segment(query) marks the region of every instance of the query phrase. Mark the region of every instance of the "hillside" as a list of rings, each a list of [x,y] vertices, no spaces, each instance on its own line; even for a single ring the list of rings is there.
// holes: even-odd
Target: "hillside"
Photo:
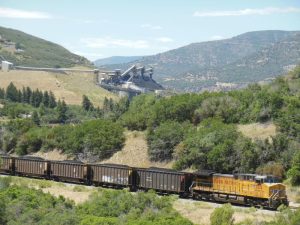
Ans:
[[[144,57],[142,56],[113,56],[111,57],[99,59],[94,61],[94,65],[99,67],[99,66],[115,64],[128,63],[138,60]]]
[[[47,91],[51,90],[53,92],[57,99],[64,99],[67,104],[71,104],[80,105],[82,101],[82,95],[87,95],[92,102],[97,106],[101,106],[105,97],[110,98],[116,99],[118,97],[110,92],[95,85],[93,75],[86,73],[74,73],[69,72],[64,74],[62,73],[54,73],[42,71],[30,71],[12,70],[8,72],[0,71],[0,88],[6,88],[11,81],[19,88],[28,86],[34,89],[38,88],[40,90]]]
[[[289,69],[300,63],[300,31],[258,31],[256,32],[248,32],[232,38],[223,40],[195,43],[176,49],[159,54],[145,57],[136,61],[137,63],[154,67],[154,78],[164,86],[181,91],[200,91],[204,89],[215,90],[220,90],[236,88],[244,86],[250,82],[255,82],[265,80],[283,74]],[[106,68],[125,68],[129,67],[131,63],[125,63],[114,65],[107,65]]]
[[[17,30],[1,27],[0,28],[0,57],[12,62],[16,65],[28,66],[47,67],[71,67],[77,65],[91,66],[90,62],[85,58],[72,53],[66,49],[61,46],[56,44],[33,36]]]

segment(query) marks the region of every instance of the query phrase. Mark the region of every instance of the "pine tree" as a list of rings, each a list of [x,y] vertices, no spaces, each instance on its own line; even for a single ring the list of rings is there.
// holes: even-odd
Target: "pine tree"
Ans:
[[[5,97],[5,90],[2,88],[0,88],[0,99],[4,99]]]
[[[42,101],[45,107],[49,107],[49,102],[50,98],[49,100],[49,95],[48,91],[45,91],[43,95],[43,101]]]
[[[62,101],[59,100],[57,104],[58,120],[61,123],[65,123],[67,119],[67,115],[66,114],[67,110],[67,106],[64,100]]]
[[[34,111],[32,116],[32,120],[35,124],[39,126],[40,124],[40,120],[37,112],[35,111]]]
[[[42,116],[46,114],[46,109],[43,103],[41,103],[39,107],[39,112],[40,116]]]
[[[32,91],[30,87],[27,87],[26,89],[25,102],[29,104],[30,102],[31,97],[32,93]]]
[[[33,106],[35,106],[35,104],[36,92],[34,91],[33,90],[30,96],[29,103],[29,104]]]
[[[7,88],[6,91],[6,99],[14,102],[17,102],[19,97],[17,87],[16,89],[15,85],[11,82]]]
[[[37,96],[36,103],[36,107],[39,107],[40,105],[43,101],[43,92],[38,89],[37,90]]]
[[[88,111],[92,111],[94,109],[93,105],[86,95],[83,95],[82,106],[84,110]]]
[[[114,108],[114,103],[112,98],[109,98],[109,99],[105,97],[103,104],[103,108],[104,112],[112,112]]]
[[[57,105],[55,98],[55,97],[52,91],[50,91],[49,96],[49,107],[51,108],[55,108]]]
[[[114,102],[112,98],[110,98],[109,101],[109,107],[110,111],[113,111],[114,109]]]
[[[18,98],[17,102],[22,102],[22,91],[20,90],[18,90]]]
[[[27,95],[26,91],[27,92],[25,87],[23,85],[22,92],[22,100],[21,98],[22,103],[26,103],[26,93]]]

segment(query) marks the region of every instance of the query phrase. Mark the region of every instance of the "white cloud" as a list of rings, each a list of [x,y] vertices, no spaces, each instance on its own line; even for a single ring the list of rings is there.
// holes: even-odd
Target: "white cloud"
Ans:
[[[211,40],[219,40],[224,39],[224,37],[219,35],[215,35],[211,37]]]
[[[159,37],[161,38],[157,38],[154,40],[164,43],[173,42],[174,40],[170,38],[166,37]]]
[[[122,47],[138,49],[144,49],[149,48],[149,43],[145,40],[132,40],[120,39],[116,39],[109,37],[106,37],[102,38],[82,38],[81,41],[83,43],[87,46],[85,47],[94,48],[113,48]]]
[[[0,17],[8,18],[12,18],[29,19],[49,19],[53,17],[49,14],[44,12],[36,11],[29,11],[21,10],[10,8],[6,8],[0,7]]]
[[[229,11],[196,11],[193,15],[193,16],[198,17],[215,17],[234,16],[238,16],[257,15],[266,15],[275,14],[294,13],[300,13],[300,8],[293,7],[281,8],[267,7],[269,8],[253,9],[245,9]]]
[[[142,28],[153,30],[161,30],[162,28],[162,27],[158,25],[146,24],[142,24],[141,27]]]

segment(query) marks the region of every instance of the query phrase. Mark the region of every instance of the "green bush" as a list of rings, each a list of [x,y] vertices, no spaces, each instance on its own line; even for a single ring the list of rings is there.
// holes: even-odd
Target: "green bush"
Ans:
[[[221,207],[215,209],[211,215],[210,217],[211,225],[233,225],[233,220],[234,222],[233,215],[234,211],[231,206],[230,204],[226,204]]]
[[[210,117],[219,117],[223,119],[226,123],[238,122],[241,116],[239,110],[240,104],[239,100],[236,99],[230,96],[221,96],[206,98],[201,104],[200,108],[196,109],[194,113],[194,120],[197,123],[201,121]]]
[[[290,178],[292,186],[293,185],[299,185],[300,183],[300,152],[298,151],[294,156],[292,166],[290,170],[288,172],[288,177]]]
[[[23,155],[28,154],[34,152],[36,152],[40,150],[42,146],[48,131],[48,128],[33,128],[31,129],[20,137],[16,148],[16,153],[20,155]]]
[[[22,187],[15,187],[13,186],[0,191],[0,204],[5,204],[5,206],[0,208],[0,215],[2,212],[2,216],[0,216],[1,224],[21,224],[64,224],[78,224],[78,221],[73,220],[76,219],[76,215],[74,213],[74,203],[73,203],[62,198],[56,198],[48,194],[43,193],[42,191],[34,190]],[[69,221],[73,221],[72,223]]]
[[[128,128],[130,130],[144,130],[146,129],[149,122],[149,120],[151,116],[151,108],[154,104],[156,101],[156,97],[153,95],[140,95],[136,97],[130,103],[128,111],[124,113],[121,117],[122,124]]]
[[[146,224],[185,225],[191,225],[192,223],[186,219],[182,218],[172,207],[172,201],[170,197],[158,197],[155,193],[151,191],[147,193],[138,193],[133,195],[125,191],[105,190],[101,190],[100,192],[96,193],[86,202],[77,207],[77,212],[83,219],[81,224],[131,224],[129,225],[136,224],[142,225]]]
[[[172,159],[172,156],[175,146],[180,143],[183,139],[185,134],[188,133],[189,128],[189,124],[182,124],[178,122],[170,121],[162,123],[158,127],[154,129],[150,129],[147,134],[147,138],[148,144],[149,147],[148,152],[150,156],[150,159],[159,161],[168,160]]]
[[[225,173],[227,172],[231,173],[232,171],[237,169],[242,172],[246,170],[248,172],[255,167],[256,154],[255,154],[253,145],[250,140],[241,136],[237,131],[235,126],[233,125],[224,124],[220,119],[208,119],[201,122],[195,132],[190,132],[183,141],[181,148],[178,148],[175,154],[177,160],[175,163],[175,169],[182,169],[192,167],[198,169],[211,169],[216,171]]]
[[[119,224],[118,219],[118,218],[101,217],[93,216],[86,216],[81,220],[80,225],[115,225]]]

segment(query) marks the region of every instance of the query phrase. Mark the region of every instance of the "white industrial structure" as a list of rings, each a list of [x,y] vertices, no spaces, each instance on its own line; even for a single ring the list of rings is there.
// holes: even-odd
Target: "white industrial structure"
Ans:
[[[2,71],[7,72],[12,69],[13,65],[13,63],[6,61],[2,61],[1,65]]]

